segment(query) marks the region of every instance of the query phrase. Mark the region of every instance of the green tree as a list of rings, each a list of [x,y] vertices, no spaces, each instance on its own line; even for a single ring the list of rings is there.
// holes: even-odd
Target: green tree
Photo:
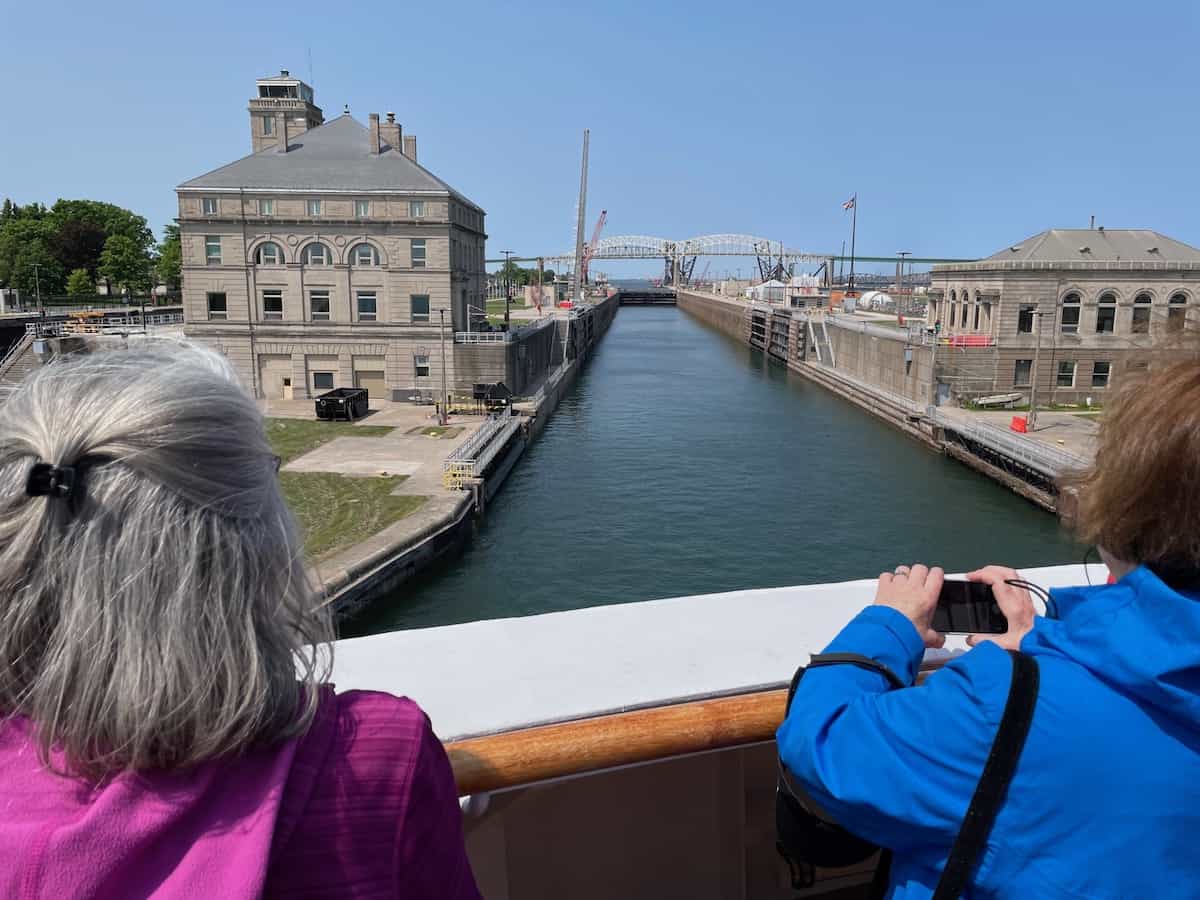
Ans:
[[[151,285],[151,262],[148,252],[133,239],[123,234],[113,234],[106,240],[98,271],[101,276],[131,293],[147,292]]]
[[[181,264],[182,260],[180,231],[178,225],[171,224],[165,227],[163,240],[159,246],[157,259],[155,264],[159,280],[174,289],[178,289],[181,282]]]
[[[66,293],[71,296],[80,296],[94,293],[94,280],[87,270],[82,268],[72,270],[67,280],[66,287]]]
[[[12,287],[31,297],[37,289],[45,296],[63,292],[65,272],[49,248],[48,227],[42,217],[23,215],[30,207],[20,208],[17,215],[0,225],[0,286]]]

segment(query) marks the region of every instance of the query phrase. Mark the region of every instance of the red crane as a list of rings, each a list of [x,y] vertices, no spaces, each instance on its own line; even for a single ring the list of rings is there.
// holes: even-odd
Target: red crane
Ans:
[[[581,266],[581,284],[588,284],[588,273],[590,260],[596,251],[602,230],[606,222],[607,213],[606,210],[602,210],[595,227],[590,242],[585,246]]]

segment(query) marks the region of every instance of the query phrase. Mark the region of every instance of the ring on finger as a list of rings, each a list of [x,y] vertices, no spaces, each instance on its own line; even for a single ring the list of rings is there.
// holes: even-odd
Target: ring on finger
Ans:
[[[896,575],[908,575],[910,572],[910,567],[906,565],[900,565],[896,567],[895,572]]]

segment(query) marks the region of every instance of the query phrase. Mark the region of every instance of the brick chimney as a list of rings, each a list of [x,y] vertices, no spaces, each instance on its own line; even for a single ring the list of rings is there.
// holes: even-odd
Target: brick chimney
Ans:
[[[277,139],[277,152],[284,153],[288,152],[289,138],[289,123],[286,113],[278,110],[275,114],[275,128]]]
[[[369,140],[369,151],[371,155],[379,155],[380,151],[380,122],[378,113],[369,113],[369,127],[370,131]]]
[[[417,160],[417,145],[415,135],[409,134],[403,136],[403,154],[415,163]]]
[[[395,121],[395,112],[388,112],[386,122],[381,124],[380,129],[381,137],[382,141],[394,150],[398,152],[402,152],[401,133],[401,125]]]

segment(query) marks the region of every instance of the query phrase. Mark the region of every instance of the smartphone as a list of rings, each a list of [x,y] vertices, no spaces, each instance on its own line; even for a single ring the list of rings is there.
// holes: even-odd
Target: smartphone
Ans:
[[[1008,623],[995,600],[991,587],[984,583],[946,579],[940,592],[931,627],[939,633],[982,633],[999,634],[1008,631]]]

